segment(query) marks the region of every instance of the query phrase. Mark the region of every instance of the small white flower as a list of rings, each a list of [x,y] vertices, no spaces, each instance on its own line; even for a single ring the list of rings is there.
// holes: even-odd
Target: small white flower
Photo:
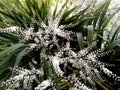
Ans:
[[[50,86],[51,85],[51,81],[50,80],[46,80],[41,83],[36,87],[35,86],[35,90],[43,90]]]
[[[59,30],[58,28],[54,30],[54,32],[55,34],[59,34],[61,32],[60,29]]]
[[[56,74],[60,75],[61,77],[63,74],[63,73],[60,68],[59,65],[59,61],[60,59],[56,56],[52,57],[52,60],[51,60],[53,64],[53,66],[55,70]]]
[[[93,89],[89,89],[87,86],[84,85],[82,90],[91,90]]]
[[[31,35],[33,34],[33,28],[31,27],[32,28],[28,28],[30,29],[24,32],[25,36],[24,34],[25,37],[25,40],[27,40],[31,39]]]
[[[9,28],[7,28],[11,30],[11,32],[17,31],[19,27],[13,26]]]
[[[23,79],[24,75],[22,74],[19,75],[14,77],[17,81],[18,79],[18,81]]]
[[[21,28],[16,26],[10,26],[12,27],[5,28],[0,30],[0,32],[8,33],[12,32],[16,32],[21,30]]]
[[[112,72],[106,68],[104,67],[102,67],[104,73],[109,74],[107,75],[112,74]]]
[[[34,48],[38,45],[36,44],[29,44],[31,50],[32,49]]]
[[[11,89],[5,89],[8,90],[13,90]]]
[[[40,41],[36,36],[34,39],[35,43],[39,43]]]

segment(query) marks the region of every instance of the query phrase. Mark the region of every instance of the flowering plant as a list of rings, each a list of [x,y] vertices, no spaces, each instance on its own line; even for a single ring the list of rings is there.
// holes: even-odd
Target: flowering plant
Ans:
[[[120,83],[120,78],[119,74],[114,73],[109,67],[115,67],[119,64],[110,63],[102,61],[107,57],[112,54],[115,52],[118,53],[119,51],[119,36],[115,33],[119,31],[119,26],[112,38],[111,37],[108,41],[104,40],[103,35],[104,31],[110,20],[116,13],[120,9],[118,8],[113,14],[109,16],[106,15],[108,7],[111,1],[112,0],[108,0],[101,4],[97,8],[97,4],[94,1],[85,6],[82,4],[77,6],[72,2],[70,0],[66,0],[60,10],[56,8],[59,3],[59,0],[54,8],[49,0],[44,0],[40,2],[35,0],[27,0],[23,3],[19,0],[15,0],[18,2],[15,4],[6,6],[4,2],[0,1],[1,8],[0,11],[2,20],[3,28],[0,29],[0,43],[5,46],[1,49],[0,56],[1,60],[0,61],[1,88],[10,90],[23,89],[32,90],[57,89],[55,90],[64,89],[81,90],[90,89],[96,89],[101,86],[104,89],[109,88],[113,88],[103,84],[110,84],[104,78],[112,80],[112,83]],[[10,72],[7,76],[3,76],[7,74],[6,72]],[[71,4],[72,8],[68,8]],[[94,5],[96,5],[96,10]],[[13,8],[11,9],[7,7]]]

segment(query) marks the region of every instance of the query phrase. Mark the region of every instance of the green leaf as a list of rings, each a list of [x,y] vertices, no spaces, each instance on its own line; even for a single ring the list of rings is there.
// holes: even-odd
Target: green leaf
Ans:
[[[11,66],[9,65],[13,65],[14,64],[14,60],[12,60],[16,58],[14,57],[16,53],[17,53],[22,49],[18,49],[14,51],[9,54],[5,57],[0,60],[0,73],[4,72],[6,70]]]
[[[1,60],[0,61],[0,67],[1,69],[3,65],[14,56],[15,52],[13,52],[6,57]],[[0,71],[1,71],[1,70],[0,69]]]
[[[94,82],[98,85],[104,90],[109,90],[109,88],[105,87],[102,83],[97,80],[93,79]]]
[[[109,5],[111,1],[112,0],[106,0],[105,2],[98,7],[98,9],[95,9],[97,10],[93,13],[96,18],[94,20],[93,25],[96,26],[98,26],[96,27],[100,29],[102,24],[104,21],[106,13],[108,9]]]
[[[29,47],[25,48],[17,55],[15,62],[15,65],[17,65],[21,62],[20,61],[23,57],[28,49],[28,48]]]
[[[79,8],[76,6],[71,9],[65,12],[62,19],[64,20],[66,18],[77,9]]]
[[[80,49],[83,49],[84,47],[84,40],[82,34],[83,33],[78,32],[80,33],[77,33],[78,44],[79,44]]]
[[[111,56],[110,55],[109,61],[113,61],[112,60],[116,61],[120,61],[120,46],[118,46],[117,49],[115,49]],[[117,59],[116,60],[116,58],[117,58]]]
[[[112,0],[106,0],[105,4],[100,14],[99,19],[99,28],[103,29],[101,27],[103,22],[105,18],[105,16],[106,14],[111,1]]]
[[[1,28],[5,28],[7,25],[4,23],[0,21],[0,26]]]
[[[54,7],[53,14],[53,19],[55,16],[57,11],[58,1],[60,0],[56,0],[55,9]]]
[[[11,75],[10,70],[7,70],[1,73],[0,74],[0,82],[5,81],[6,81],[6,78],[7,80],[10,76]],[[7,90],[5,89],[0,89],[1,90]]]
[[[88,5],[88,6],[81,11],[81,10],[75,14],[74,14],[66,19],[65,22],[67,23],[80,22],[84,19],[84,17],[88,15],[88,12],[85,16],[85,14],[87,11],[90,5]],[[80,7],[79,8],[77,7],[76,9],[79,9]]]
[[[108,47],[107,45],[106,50],[109,50],[114,48],[114,47],[119,45],[120,43],[120,39],[116,39],[118,40],[114,40],[112,43],[108,44]]]
[[[5,49],[4,51],[0,52],[0,57],[3,57],[7,55],[17,49],[21,47],[22,46],[24,45],[22,44],[16,44],[14,45],[13,45]]]
[[[28,11],[29,15],[30,13],[32,17],[33,15],[32,4],[31,0],[27,1],[29,0],[25,0],[27,8],[29,9],[26,10],[25,8],[25,11]],[[20,6],[25,7],[23,5]]]
[[[120,32],[120,26],[119,26],[114,33],[110,41],[111,42],[112,42],[117,39]]]
[[[93,41],[93,36],[94,32],[93,34],[94,30],[93,32],[94,26],[92,25],[88,25],[87,30],[88,28],[88,41],[89,45],[92,45]]]
[[[113,17],[114,16],[115,16],[116,12],[117,14],[120,9],[119,7],[116,11],[113,12],[115,13],[113,13],[104,20],[101,26],[102,29],[104,29],[108,24]]]

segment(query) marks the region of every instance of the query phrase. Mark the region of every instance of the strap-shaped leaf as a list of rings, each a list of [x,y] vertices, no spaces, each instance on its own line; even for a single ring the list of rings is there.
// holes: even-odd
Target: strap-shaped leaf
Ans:
[[[14,58],[14,55],[20,51],[20,49],[18,49],[14,51],[9,54],[5,57],[0,60],[0,73],[4,72],[6,70],[10,67],[11,63],[13,66],[14,62],[15,61],[9,61],[13,59],[11,58]]]
[[[5,49],[4,51],[0,52],[0,57],[3,57],[7,55],[17,49],[21,47],[22,46],[24,45],[22,44],[16,44],[14,45],[13,45]]]
[[[120,9],[119,7],[117,10],[105,19],[102,24],[101,27],[103,30],[105,28],[113,17],[114,15],[115,17],[115,15]]]
[[[88,28],[88,41],[89,45],[92,45],[93,41],[93,36],[94,30],[93,32],[94,26],[92,25],[88,25],[87,30]]]
[[[25,48],[17,55],[15,62],[15,65],[18,65],[25,54],[27,52],[25,51],[29,49],[27,48],[29,47]]]
[[[100,11],[99,22],[98,21],[99,26],[97,27],[101,28],[101,26],[105,18],[105,16],[107,12],[108,8],[110,4],[111,0],[107,0],[105,3],[105,4],[101,12]]]
[[[120,43],[120,39],[116,39],[118,40],[115,40],[106,47],[106,50],[109,50],[114,48],[114,47],[119,45]]]
[[[111,1],[112,0],[106,0],[105,2],[98,7],[98,9],[95,9],[97,10],[93,13],[96,18],[94,20],[93,25],[96,26],[98,26],[96,27],[100,29],[101,26],[105,18],[106,13],[108,8]]]
[[[0,61],[0,68],[11,58],[12,58],[15,53],[12,53],[10,54],[6,57],[1,60]],[[8,61],[8,63],[9,63],[9,62]]]
[[[95,83],[99,86],[104,90],[109,90],[109,88],[108,88],[102,84],[102,83],[97,80],[93,79]]]
[[[120,26],[119,26],[114,33],[110,41],[111,42],[112,42],[118,38],[118,34],[120,33]]]
[[[78,32],[80,33],[77,33],[78,44],[79,44],[80,49],[83,49],[84,47],[84,40],[82,34],[83,33]]]

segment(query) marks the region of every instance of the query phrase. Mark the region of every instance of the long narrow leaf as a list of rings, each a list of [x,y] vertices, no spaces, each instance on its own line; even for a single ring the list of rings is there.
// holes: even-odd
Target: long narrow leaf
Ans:
[[[93,25],[88,25],[88,41],[89,45],[92,45],[93,41],[93,31],[94,33],[93,29]]]
[[[102,29],[104,29],[108,24],[113,17],[120,9],[119,7],[117,10],[106,19],[104,20],[101,26]]]
[[[83,33],[78,32],[80,33],[77,33],[78,44],[79,44],[80,49],[83,49],[84,47],[84,40],[82,34]]]
[[[13,45],[5,49],[4,51],[0,52],[0,57],[6,56],[7,55],[17,49],[21,47],[23,44],[16,44],[14,45]]]
[[[17,56],[15,61],[15,65],[18,65],[19,64],[21,59],[22,59],[26,52],[26,50],[29,48],[24,48]]]
[[[106,49],[107,50],[113,49],[114,47],[119,45],[120,43],[120,39],[118,39],[114,41],[107,46]]]

